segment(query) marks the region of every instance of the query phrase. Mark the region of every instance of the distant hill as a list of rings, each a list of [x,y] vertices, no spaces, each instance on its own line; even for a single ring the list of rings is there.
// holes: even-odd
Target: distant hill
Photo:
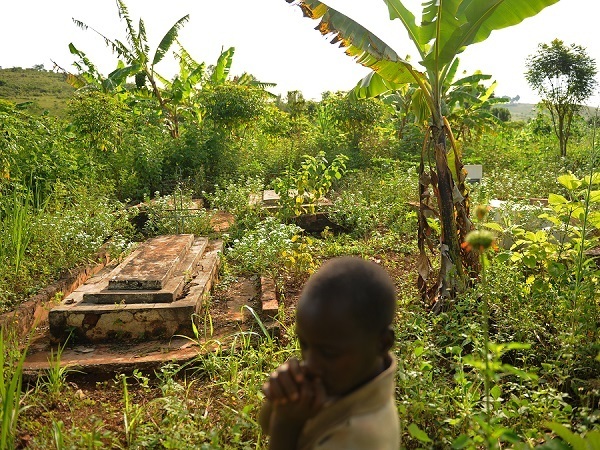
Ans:
[[[510,111],[511,115],[511,121],[527,121],[534,118],[537,114],[536,110],[537,104],[518,103],[514,103],[510,104],[499,104],[498,107],[505,107]],[[596,115],[596,108],[594,107],[584,106],[580,112],[583,117],[587,119]]]
[[[536,105],[535,104],[521,103],[508,103],[506,104],[499,104],[498,107],[502,107],[506,108],[510,111],[511,115],[511,121],[526,121],[535,117],[536,113],[535,109]]]
[[[33,113],[41,114],[47,110],[50,115],[63,116],[67,101],[73,96],[75,89],[66,83],[64,74],[44,70],[15,68],[0,69],[0,99],[7,100],[16,104],[32,102],[26,109]]]

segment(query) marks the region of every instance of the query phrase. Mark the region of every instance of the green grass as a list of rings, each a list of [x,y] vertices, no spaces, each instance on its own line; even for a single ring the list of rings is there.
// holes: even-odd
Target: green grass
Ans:
[[[0,69],[0,99],[19,104],[29,102],[33,103],[26,108],[32,113],[40,114],[47,110],[49,114],[61,117],[65,115],[66,102],[73,96],[75,89],[65,82],[65,75],[49,71],[17,68]]]

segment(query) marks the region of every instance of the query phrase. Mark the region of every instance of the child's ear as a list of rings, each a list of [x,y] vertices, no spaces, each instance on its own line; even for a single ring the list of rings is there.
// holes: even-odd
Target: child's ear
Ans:
[[[395,335],[393,330],[391,327],[387,327],[383,332],[381,336],[381,351],[387,353],[392,347],[394,343],[395,339]]]

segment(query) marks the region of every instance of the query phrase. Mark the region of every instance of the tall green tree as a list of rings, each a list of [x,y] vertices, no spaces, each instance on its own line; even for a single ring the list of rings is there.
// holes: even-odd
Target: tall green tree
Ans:
[[[583,102],[593,94],[597,84],[595,78],[597,71],[595,60],[590,57],[582,46],[573,44],[567,47],[560,39],[555,39],[549,44],[539,43],[537,53],[528,57],[526,64],[527,70],[525,75],[530,86],[539,93],[544,107],[550,112],[554,131],[558,139],[561,156],[566,156],[572,121],[574,116],[580,111]]]
[[[73,19],[75,24],[85,30],[90,29],[102,37],[107,45],[125,62],[118,66],[118,72],[113,72],[110,77],[122,83],[129,75],[135,75],[137,89],[148,87],[149,93],[157,102],[166,122],[172,137],[177,138],[179,134],[179,122],[177,112],[164,97],[159,82],[162,77],[155,71],[155,66],[162,61],[172,46],[176,41],[179,31],[189,19],[189,15],[184,16],[174,23],[163,37],[151,56],[144,21],[140,18],[137,29],[135,27],[125,3],[121,0],[116,0],[120,19],[124,19],[126,26],[126,42],[116,39],[111,39],[95,29],[78,20]],[[71,51],[77,50],[72,46]]]
[[[467,193],[464,183],[465,172],[448,123],[443,114],[443,90],[458,55],[470,45],[485,40],[492,31],[515,25],[536,14],[559,0],[431,0],[424,2],[420,23],[400,0],[383,0],[388,8],[391,20],[397,20],[401,25],[402,35],[406,33],[420,56],[418,66],[400,56],[394,49],[375,34],[352,19],[318,0],[297,0],[296,3],[307,17],[321,20],[316,28],[324,35],[331,36],[331,43],[345,48],[345,52],[360,64],[374,70],[354,88],[357,96],[375,96],[408,83],[416,83],[420,91],[420,99],[429,111],[430,123],[425,145],[431,157],[422,156],[419,183],[420,202],[419,215],[419,287],[423,296],[431,299],[435,308],[440,308],[447,297],[452,297],[466,287],[471,270],[477,264],[472,252],[464,252],[462,244],[471,226]],[[430,241],[431,230],[428,225],[427,217],[440,217],[441,233],[439,246]],[[440,268],[433,284],[431,264],[425,247],[440,254]],[[439,212],[434,206],[435,197]],[[295,0],[286,0],[289,4]]]

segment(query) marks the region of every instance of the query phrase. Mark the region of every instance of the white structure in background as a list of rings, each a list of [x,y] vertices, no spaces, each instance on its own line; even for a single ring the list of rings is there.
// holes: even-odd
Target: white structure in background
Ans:
[[[467,173],[466,179],[471,182],[477,182],[477,183],[481,181],[483,173],[483,168],[481,164],[468,164],[463,166],[466,169]]]

